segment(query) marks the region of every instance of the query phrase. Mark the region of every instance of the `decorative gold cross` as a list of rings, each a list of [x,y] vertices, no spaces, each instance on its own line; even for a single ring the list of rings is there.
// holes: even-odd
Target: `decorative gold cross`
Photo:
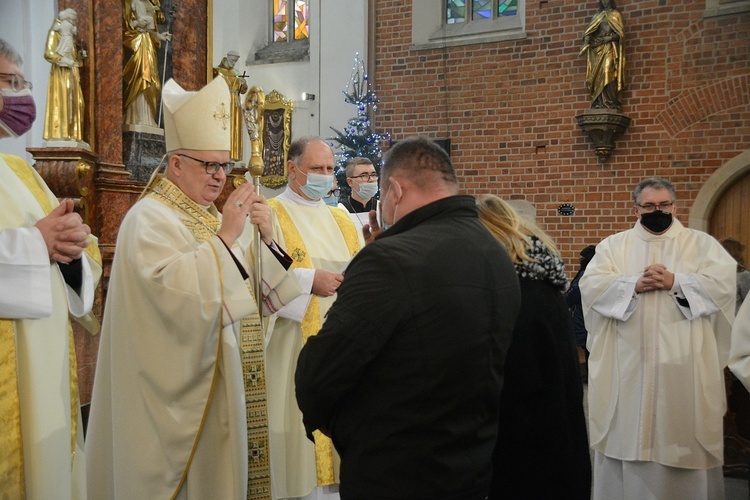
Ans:
[[[298,262],[302,262],[306,255],[306,252],[302,250],[299,248],[294,248],[296,249],[292,252],[291,257]]]
[[[249,459],[253,462],[257,462],[261,460],[261,459],[265,457],[265,447],[263,442],[253,441],[248,451]]]
[[[226,130],[228,121],[230,117],[225,108],[225,103],[221,102],[218,110],[213,115],[214,118],[222,121],[222,126],[224,130]]]
[[[254,386],[258,386],[259,380],[261,379],[262,375],[257,365],[253,365],[249,367],[249,368],[246,374],[246,382]]]

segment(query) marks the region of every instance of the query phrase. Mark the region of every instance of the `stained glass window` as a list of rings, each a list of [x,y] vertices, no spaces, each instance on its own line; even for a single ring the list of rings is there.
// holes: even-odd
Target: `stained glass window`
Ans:
[[[446,0],[446,24],[453,24],[466,22],[468,17],[473,21],[488,19],[495,19],[506,16],[512,16],[517,15],[518,9],[518,0],[472,0],[468,1],[462,0]],[[467,13],[467,2],[470,9]]]
[[[308,0],[295,0],[291,1],[283,0],[273,0],[273,42],[284,42],[289,41],[289,33],[293,32],[294,36],[293,40],[301,40],[309,38],[309,31],[308,27],[309,15],[309,9]],[[290,28],[290,19],[294,23]]]
[[[281,42],[287,40],[288,24],[286,12],[287,10],[287,1],[283,0],[273,0],[273,32],[274,42]]]
[[[466,18],[466,2],[462,0],[447,0],[446,19],[446,24],[452,24],[465,22]]]
[[[518,9],[517,0],[500,0],[498,7],[498,16],[512,16],[517,15]]]
[[[309,8],[307,0],[295,0],[295,27],[294,36],[295,40],[300,40],[309,38],[308,26],[309,14]]]
[[[472,18],[473,20],[486,19],[492,19],[492,0],[473,0],[473,9]]]

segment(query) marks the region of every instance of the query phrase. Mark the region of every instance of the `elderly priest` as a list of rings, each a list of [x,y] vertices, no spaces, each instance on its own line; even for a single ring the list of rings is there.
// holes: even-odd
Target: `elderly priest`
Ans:
[[[88,440],[89,496],[93,498],[246,498],[248,491],[248,438],[243,363],[257,375],[251,381],[263,384],[262,336],[257,303],[252,294],[253,285],[251,248],[253,230],[249,223],[258,225],[260,238],[264,313],[270,314],[301,293],[295,275],[286,272],[292,260],[273,243],[271,212],[264,198],[256,194],[251,183],[242,184],[228,196],[221,215],[213,202],[221,193],[230,170],[230,129],[224,117],[231,104],[231,93],[220,77],[198,92],[187,92],[170,79],[163,92],[167,154],[166,176],[154,174],[143,195],[126,216],[120,228],[107,299],[92,402]],[[256,491],[268,491],[270,484],[250,486]],[[270,482],[269,473],[253,474]],[[246,353],[255,353],[259,358],[247,361]],[[261,432],[257,440],[264,443],[268,433]],[[254,341],[257,348],[248,347],[244,340]]]

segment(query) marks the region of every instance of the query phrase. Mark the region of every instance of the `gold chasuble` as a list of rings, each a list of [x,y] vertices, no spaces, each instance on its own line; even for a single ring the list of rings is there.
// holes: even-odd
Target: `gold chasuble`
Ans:
[[[278,199],[269,199],[268,204],[276,212],[288,253],[293,259],[292,268],[313,268],[310,256],[303,239],[283,204]],[[317,480],[319,486],[335,484],[333,460],[333,446],[331,440],[318,431],[314,431]],[[356,228],[344,211],[336,208],[331,208],[330,212],[333,216],[340,230],[349,251],[351,258],[358,252],[360,245]],[[322,325],[319,304],[319,299],[316,295],[312,295],[306,312],[301,324],[303,342],[319,331]]]
[[[26,498],[23,444],[23,430],[21,424],[21,413],[16,346],[16,320],[0,318],[0,427],[3,431],[0,435],[0,488],[5,498]],[[1,159],[29,191],[45,215],[49,214],[55,207],[34,170],[21,158],[10,155],[0,155]],[[71,464],[75,455],[79,404],[76,355],[72,326],[68,320],[67,325],[68,376],[69,380],[71,425],[70,432],[70,444]],[[101,256],[93,238],[86,252],[96,263],[101,264]]]

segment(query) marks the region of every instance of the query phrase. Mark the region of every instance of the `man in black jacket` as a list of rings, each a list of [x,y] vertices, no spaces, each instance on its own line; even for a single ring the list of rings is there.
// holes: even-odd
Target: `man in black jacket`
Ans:
[[[309,437],[315,429],[330,435],[341,457],[341,499],[409,498],[414,499],[483,499],[488,494],[492,470],[491,458],[496,439],[504,360],[519,306],[519,288],[516,274],[506,252],[480,223],[473,197],[458,194],[458,179],[448,156],[441,148],[425,138],[400,141],[388,152],[381,174],[381,224],[374,221],[371,242],[350,262],[336,300],[318,336],[310,337],[300,355],[296,373],[297,398]]]

